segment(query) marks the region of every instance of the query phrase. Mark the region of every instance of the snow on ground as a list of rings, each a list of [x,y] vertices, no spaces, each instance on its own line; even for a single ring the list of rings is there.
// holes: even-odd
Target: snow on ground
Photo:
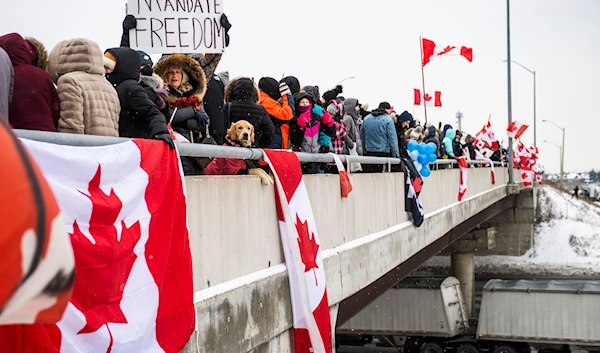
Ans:
[[[476,273],[482,275],[526,275],[549,276],[600,276],[600,207],[572,198],[570,194],[561,192],[548,186],[544,186],[538,190],[537,205],[540,209],[538,223],[535,229],[535,246],[524,255],[520,257],[504,256],[487,256],[475,257]],[[421,267],[417,273],[440,274],[448,274],[450,262],[448,257],[435,257]]]

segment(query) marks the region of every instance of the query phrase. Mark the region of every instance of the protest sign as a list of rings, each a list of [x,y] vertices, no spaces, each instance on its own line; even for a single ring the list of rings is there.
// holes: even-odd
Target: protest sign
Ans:
[[[223,0],[128,0],[128,14],[135,16],[137,20],[137,28],[130,30],[130,42],[131,48],[144,51],[150,54],[173,53],[220,53],[224,51],[225,45],[225,31],[220,22],[220,18],[223,13]]]

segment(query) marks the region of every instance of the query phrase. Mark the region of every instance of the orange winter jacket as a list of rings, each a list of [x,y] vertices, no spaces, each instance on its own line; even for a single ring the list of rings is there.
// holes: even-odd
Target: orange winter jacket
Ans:
[[[265,108],[270,116],[276,128],[275,136],[271,145],[270,148],[275,148],[288,149],[289,131],[289,121],[293,118],[294,114],[287,95],[282,96],[282,105],[265,93],[261,91],[260,94],[259,104]]]

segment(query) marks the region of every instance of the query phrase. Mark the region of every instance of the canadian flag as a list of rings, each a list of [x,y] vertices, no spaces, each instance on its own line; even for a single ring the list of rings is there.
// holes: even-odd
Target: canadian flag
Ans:
[[[476,134],[476,143],[475,145],[481,149],[485,148],[489,148],[494,150],[498,150],[500,146],[497,140],[492,126],[489,120],[486,125],[484,125],[482,129]]]
[[[162,142],[147,140],[134,140],[115,145],[99,147],[81,147],[63,146],[23,140],[24,144],[35,159],[57,199],[74,252],[76,272],[73,295],[61,320],[57,324],[5,326],[0,328],[0,352],[86,353],[91,352],[180,352],[188,341],[195,328],[196,314],[193,299],[192,263],[188,237],[185,192],[178,154]]]
[[[527,187],[532,186],[532,185],[534,181],[534,174],[535,174],[531,167],[527,166],[521,166],[521,175],[523,183],[523,185]]]
[[[508,137],[515,139],[519,139],[521,135],[525,132],[528,127],[528,125],[526,125],[517,121],[513,121],[508,125],[507,129],[507,133]]]
[[[420,89],[414,89],[414,105],[424,105],[430,107],[442,107],[441,96],[441,91],[427,91],[423,94]]]
[[[305,185],[303,181],[300,163],[295,153],[283,150],[263,150],[265,160],[271,168],[275,179],[276,202],[282,246],[289,277],[292,307],[295,349],[295,353],[332,353],[332,338],[331,323],[324,268],[320,243],[315,221]]]
[[[463,46],[459,47],[450,45],[436,45],[435,42],[428,39],[422,38],[422,65],[423,67],[432,60],[440,56],[445,55],[460,55],[466,58],[470,62],[472,62],[473,58],[472,48],[470,48]]]
[[[459,187],[458,202],[462,201],[463,198],[467,191],[467,176],[468,166],[466,160],[464,156],[458,158],[459,167],[460,171],[460,182]]]
[[[495,173],[493,161],[491,161],[491,159],[486,158],[480,150],[476,149],[475,148],[476,160],[479,161],[484,161],[489,163],[491,171],[491,181],[492,185],[495,185]]]

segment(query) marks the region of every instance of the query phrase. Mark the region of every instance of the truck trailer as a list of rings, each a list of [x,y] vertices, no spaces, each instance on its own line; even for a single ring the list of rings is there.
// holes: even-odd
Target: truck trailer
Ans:
[[[458,279],[453,277],[443,278],[409,278],[399,283],[374,301],[337,330],[336,335],[340,343],[348,342],[359,334],[363,343],[377,341],[379,345],[397,348],[400,353],[528,353],[533,349],[543,353],[566,353],[574,349],[600,353],[600,281],[563,280],[559,281],[505,280],[496,279],[488,281],[483,288],[478,316],[469,323]]]

